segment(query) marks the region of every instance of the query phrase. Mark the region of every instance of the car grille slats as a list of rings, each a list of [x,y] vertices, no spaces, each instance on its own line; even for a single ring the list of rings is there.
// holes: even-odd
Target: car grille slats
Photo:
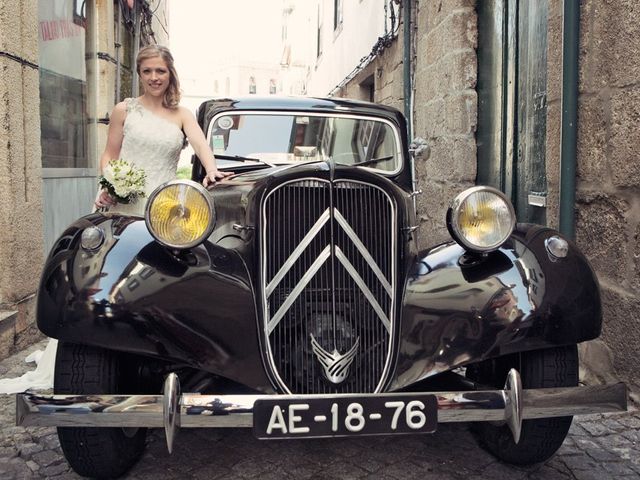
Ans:
[[[264,329],[268,360],[282,390],[293,393],[342,393],[379,391],[388,371],[394,320],[396,246],[395,242],[396,222],[395,204],[384,191],[375,186],[354,181],[340,180],[332,182],[314,179],[305,179],[287,183],[276,188],[266,196],[263,206],[263,233],[261,243],[263,286]]]

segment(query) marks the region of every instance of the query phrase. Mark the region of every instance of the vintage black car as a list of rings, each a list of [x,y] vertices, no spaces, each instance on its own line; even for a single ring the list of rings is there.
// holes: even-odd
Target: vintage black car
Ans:
[[[563,442],[574,414],[626,410],[626,388],[623,384],[579,387],[577,344],[600,335],[602,315],[598,283],[586,259],[572,242],[548,227],[516,223],[513,207],[501,192],[481,185],[462,192],[453,200],[445,220],[453,240],[443,244],[418,246],[413,158],[403,114],[389,107],[341,99],[255,97],[206,101],[196,115],[221,166],[236,174],[208,191],[200,183],[204,173],[196,157],[191,180],[176,180],[159,187],[148,200],[145,218],[96,213],[80,218],[61,235],[46,261],[39,290],[37,320],[43,333],[58,339],[54,395],[18,395],[18,424],[56,427],[66,459],[79,474],[106,478],[124,473],[143,453],[147,428],[164,427],[170,452],[179,427],[249,427],[262,439],[435,432],[438,422],[471,422],[479,442],[500,459],[520,465],[547,460]],[[428,242],[430,231],[420,233]]]

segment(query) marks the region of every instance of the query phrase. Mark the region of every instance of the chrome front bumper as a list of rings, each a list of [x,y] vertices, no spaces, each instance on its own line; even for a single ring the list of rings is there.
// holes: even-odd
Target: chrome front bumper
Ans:
[[[122,427],[165,428],[169,452],[179,427],[198,428],[253,427],[253,403],[260,398],[275,398],[271,395],[219,395],[181,394],[177,375],[171,374],[166,378],[163,395],[40,395],[25,393],[17,395],[16,424],[25,426]],[[519,440],[522,421],[528,419],[623,411],[627,410],[627,389],[624,383],[597,386],[522,390],[519,372],[510,370],[504,390],[441,392],[433,392],[437,399],[438,409],[438,422],[469,422],[482,421],[503,422],[510,426],[515,442]],[[362,398],[369,396],[382,396],[391,399],[398,394],[335,395],[315,396],[330,399],[342,397]],[[302,395],[284,395],[277,398],[302,401],[310,397]]]

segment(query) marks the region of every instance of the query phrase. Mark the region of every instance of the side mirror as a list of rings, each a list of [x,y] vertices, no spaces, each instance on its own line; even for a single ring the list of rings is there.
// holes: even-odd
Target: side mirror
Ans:
[[[415,160],[417,158],[428,159],[430,155],[430,149],[427,141],[420,137],[415,137],[412,141],[409,146],[409,152]]]

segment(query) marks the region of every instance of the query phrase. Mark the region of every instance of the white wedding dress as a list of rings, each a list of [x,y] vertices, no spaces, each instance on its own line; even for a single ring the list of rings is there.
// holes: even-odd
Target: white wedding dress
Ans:
[[[184,141],[184,135],[180,127],[169,120],[159,116],[142,106],[138,99],[125,99],[127,110],[123,131],[124,135],[119,158],[135,164],[136,167],[144,169],[146,173],[145,196],[130,204],[118,204],[109,208],[107,212],[130,215],[143,216],[148,197],[156,187],[175,178],[179,157]],[[28,372],[18,378],[0,379],[0,393],[16,393],[28,390],[45,390],[53,387],[53,376],[57,341],[51,338],[44,352],[36,351],[25,360],[37,362],[37,368],[33,371]]]
[[[126,204],[118,204],[109,208],[107,212],[131,215],[144,216],[146,202],[153,190],[160,185],[175,178],[179,157],[184,141],[184,134],[179,126],[166,118],[157,115],[144,107],[137,98],[130,98],[125,100],[127,111],[123,131],[123,140],[119,157],[144,170],[146,174],[145,197],[138,198],[134,203]]]

